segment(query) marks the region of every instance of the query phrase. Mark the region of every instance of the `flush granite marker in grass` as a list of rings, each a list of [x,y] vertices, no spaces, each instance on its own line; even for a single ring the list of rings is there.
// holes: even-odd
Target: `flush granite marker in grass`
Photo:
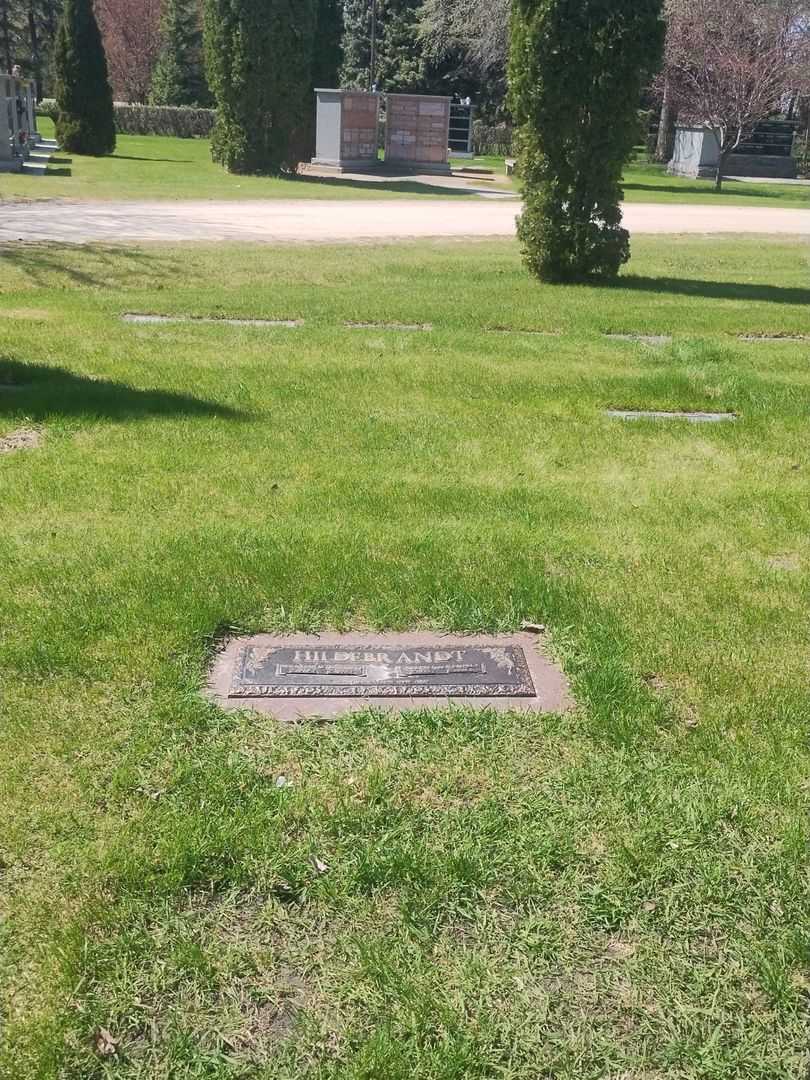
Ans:
[[[660,420],[685,420],[692,423],[715,423],[731,421],[735,421],[738,416],[734,413],[646,410],[626,410],[610,409],[605,411],[605,415],[615,418],[632,421],[645,419]]]
[[[208,688],[213,699],[225,709],[250,708],[288,721],[308,717],[331,717],[370,706],[392,712],[457,704],[503,710],[566,711],[572,704],[566,677],[540,650],[537,636],[529,633],[500,636],[443,635],[432,633],[356,633],[278,636],[264,635],[232,640],[215,661]]]
[[[235,326],[247,326],[296,328],[303,325],[303,320],[295,319],[232,318],[222,318],[210,316],[176,315],[169,315],[153,313],[126,313],[121,316],[123,322],[139,324],[165,324],[190,323],[221,324]]]

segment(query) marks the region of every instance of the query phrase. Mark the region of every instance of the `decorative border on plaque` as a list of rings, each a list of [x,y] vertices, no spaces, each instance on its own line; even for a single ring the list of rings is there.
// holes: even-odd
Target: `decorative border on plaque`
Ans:
[[[431,665],[393,665],[412,669],[405,675],[393,676],[390,681],[377,681],[365,684],[358,677],[365,668],[362,662],[342,664],[338,661],[317,661],[310,663],[292,663],[279,661],[277,667],[285,669],[319,665],[332,670],[324,672],[283,671],[285,675],[302,675],[356,678],[350,683],[325,682],[304,684],[251,682],[251,669],[256,670],[257,664],[253,654],[259,646],[246,644],[239,648],[228,698],[350,698],[491,697],[535,697],[536,691],[522,646],[502,647],[474,646],[448,641],[446,648],[470,650],[491,658],[497,667],[508,671],[516,677],[514,682],[495,683],[405,682],[408,676],[429,674],[446,675],[474,673],[481,670],[482,665],[462,662],[438,663]],[[426,650],[417,646],[400,646],[395,644],[385,646],[387,652],[418,653]],[[349,651],[363,653],[378,650],[379,645],[352,644]],[[275,653],[287,651],[279,647],[264,649],[264,662]],[[440,669],[432,672],[423,669],[430,666]],[[338,671],[333,670],[342,666],[350,670]],[[340,651],[344,652],[350,647],[344,646]]]

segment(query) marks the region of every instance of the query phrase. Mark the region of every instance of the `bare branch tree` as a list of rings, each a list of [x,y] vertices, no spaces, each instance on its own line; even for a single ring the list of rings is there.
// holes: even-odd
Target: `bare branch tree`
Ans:
[[[148,101],[152,74],[160,49],[160,0],[96,0],[96,10],[105,46],[111,82],[116,100],[143,103]]]
[[[680,119],[705,126],[714,133],[720,150],[715,185],[720,191],[726,161],[758,123],[779,109],[787,95],[801,91],[810,77],[810,22],[806,3],[795,0],[667,0],[668,27],[664,67],[658,82],[662,91],[666,87],[670,105],[678,107]]]
[[[482,75],[505,72],[507,62],[511,0],[425,0],[422,10],[420,32],[428,55],[436,59],[441,59],[454,49],[460,49]]]

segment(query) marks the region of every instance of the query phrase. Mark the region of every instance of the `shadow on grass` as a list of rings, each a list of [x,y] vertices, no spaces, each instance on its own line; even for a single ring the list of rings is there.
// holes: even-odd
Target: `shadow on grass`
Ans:
[[[111,156],[113,160],[134,161],[162,163],[195,164],[194,159],[174,159],[151,157],[134,156],[115,153]]]
[[[736,197],[740,196],[752,199],[778,199],[786,202],[786,195],[783,187],[773,184],[774,190],[759,190],[743,182],[724,179],[721,193],[716,192],[713,183],[684,185],[629,182],[623,182],[621,186],[625,192],[632,191],[655,193],[666,193],[686,196],[699,195],[712,195],[721,199],[725,195],[732,194]],[[795,187],[790,190],[796,191],[796,195],[787,197],[787,201],[802,203],[805,199],[810,204],[810,189]],[[802,198],[801,192],[805,192],[805,198]]]
[[[409,180],[400,180],[380,181],[370,177],[368,181],[338,177],[326,177],[298,174],[290,179],[319,186],[343,188],[365,191],[376,191],[406,194],[445,196],[464,196],[469,197],[476,195],[474,191],[461,188],[455,188]]]
[[[0,357],[0,416],[19,413],[34,421],[57,415],[99,417],[115,420],[121,420],[160,416],[202,416],[244,420],[247,414],[223,405],[179,393],[155,389],[141,389],[101,378],[95,379],[52,366],[25,363]]]
[[[58,167],[54,168],[49,164],[45,171],[45,175],[50,176],[72,176],[72,169],[68,167]]]
[[[23,246],[4,245],[2,251],[3,264],[19,271],[33,283],[38,285],[59,284],[58,277],[70,284],[95,287],[112,287],[120,277],[131,282],[133,274],[148,274],[151,279],[159,281],[169,279],[175,282],[184,270],[180,260],[165,253],[151,253],[134,247],[124,246],[118,247],[96,244],[89,249],[70,244],[55,244],[36,243]]]
[[[810,288],[791,287],[735,282],[707,281],[698,279],[659,278],[629,274],[618,278],[610,287],[643,292],[666,293],[693,297],[750,302],[800,305],[810,305]]]

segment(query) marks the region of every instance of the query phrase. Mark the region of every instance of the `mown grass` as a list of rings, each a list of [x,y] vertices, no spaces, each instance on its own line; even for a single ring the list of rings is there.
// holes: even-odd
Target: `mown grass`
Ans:
[[[115,153],[104,158],[59,152],[54,155],[44,175],[0,174],[0,198],[52,199],[59,198],[104,200],[159,199],[243,200],[260,199],[384,199],[425,196],[438,197],[475,197],[473,193],[458,192],[436,185],[393,179],[389,181],[366,183],[340,177],[321,177],[302,175],[292,178],[231,175],[211,160],[209,139],[183,139],[170,137],[118,135]],[[47,118],[40,118],[38,128],[42,136],[53,138],[53,123]]]
[[[543,288],[527,280],[512,243],[302,249],[235,246],[125,249],[22,247],[5,253],[0,312],[0,436],[24,425],[43,431],[42,449],[0,456],[0,754],[0,981],[3,987],[3,1078],[414,1078],[795,1080],[806,1068],[807,617],[810,342],[744,343],[737,334],[807,332],[808,247],[790,241],[641,239],[618,288]],[[435,711],[389,718],[369,711],[330,724],[280,728],[267,717],[221,714],[198,693],[216,637],[235,630],[337,626],[507,628],[541,620],[573,684],[579,708],[559,717]],[[190,324],[122,325],[126,310],[305,318],[296,330]],[[609,421],[608,407],[733,409],[740,419],[718,427]],[[344,329],[347,321],[433,322],[430,334]],[[604,339],[604,331],[675,333],[663,349]],[[560,331],[559,336],[482,332],[496,329]]]
[[[692,180],[667,174],[666,166],[647,162],[645,151],[639,151],[624,171],[624,198],[626,202],[736,205],[753,207],[780,206],[787,208],[810,208],[810,185],[799,185],[725,179],[722,192],[716,193],[713,180],[696,179]],[[517,192],[520,188],[519,178],[505,179],[505,158],[497,156],[480,156],[473,159],[458,159],[453,163],[455,167],[479,167],[492,170],[493,184],[500,188],[507,187]]]
[[[119,135],[115,154],[100,158],[56,153],[45,175],[0,174],[0,198],[50,199],[55,198],[112,200],[157,199],[249,200],[270,198],[315,199],[396,198],[422,196],[449,198],[476,198],[475,192],[404,180],[366,182],[338,177],[327,178],[302,175],[292,179],[230,175],[211,161],[209,140]],[[680,202],[751,206],[810,207],[810,188],[800,186],[728,182],[722,195],[715,194],[710,181],[690,181],[668,176],[662,167],[634,163],[626,169],[625,199],[630,202]],[[493,190],[518,190],[519,184],[506,179],[503,157],[480,157],[473,160],[456,159],[455,167],[483,166],[494,170]],[[46,137],[53,137],[53,123],[46,117],[38,121],[39,132]],[[483,182],[471,176],[469,186],[481,188]]]

